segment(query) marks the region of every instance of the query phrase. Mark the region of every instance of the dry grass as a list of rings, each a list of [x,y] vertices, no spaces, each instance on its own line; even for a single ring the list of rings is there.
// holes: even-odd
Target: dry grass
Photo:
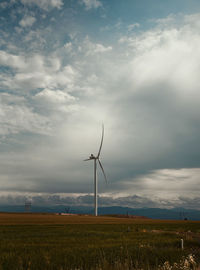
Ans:
[[[98,217],[88,216],[63,216],[51,214],[0,213],[0,270],[73,270],[77,269],[86,270],[126,270],[150,270],[157,270],[160,264],[160,270],[173,270],[182,268],[172,268],[175,262],[182,262],[185,257],[189,254],[193,254],[197,264],[200,260],[200,222],[182,221],[174,221],[143,219],[122,218],[102,216]],[[181,251],[180,242],[183,237],[185,249]]]
[[[146,219],[139,219],[141,218],[136,219],[116,217],[102,216],[97,217],[84,215],[65,216],[52,214],[32,213],[0,213],[0,225],[29,225],[36,224],[40,225],[47,224],[167,224],[165,223],[172,224],[185,224],[187,221],[167,220],[169,221],[164,220]],[[188,223],[200,224],[200,221],[189,221]]]

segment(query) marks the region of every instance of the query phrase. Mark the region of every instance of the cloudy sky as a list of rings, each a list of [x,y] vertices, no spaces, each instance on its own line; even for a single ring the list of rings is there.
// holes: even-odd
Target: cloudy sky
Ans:
[[[137,207],[173,207],[200,208],[200,92],[199,88],[200,68],[200,0],[125,0],[1,0],[0,5],[0,185],[0,204],[23,202],[24,198],[32,198],[33,202],[62,203],[90,205],[93,191],[93,162],[82,162],[92,153],[97,154],[101,136],[101,124],[105,124],[105,138],[102,150],[102,162],[108,178],[107,186],[99,170],[99,189],[101,205],[117,205]]]

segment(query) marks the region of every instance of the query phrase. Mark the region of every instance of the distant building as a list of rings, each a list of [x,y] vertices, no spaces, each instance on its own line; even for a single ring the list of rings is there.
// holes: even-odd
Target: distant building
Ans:
[[[76,216],[78,214],[66,213],[57,213],[58,215],[67,216]]]

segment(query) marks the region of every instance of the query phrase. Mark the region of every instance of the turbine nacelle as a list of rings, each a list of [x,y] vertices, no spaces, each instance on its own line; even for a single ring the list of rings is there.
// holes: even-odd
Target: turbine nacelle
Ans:
[[[92,153],[89,158],[90,159],[96,159],[96,158]]]

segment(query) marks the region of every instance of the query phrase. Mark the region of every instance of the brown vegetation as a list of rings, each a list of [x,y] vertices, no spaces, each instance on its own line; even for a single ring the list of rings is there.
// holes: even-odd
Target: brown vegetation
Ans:
[[[144,224],[169,223],[184,223],[188,221],[179,221],[175,220],[173,221],[146,219],[142,217],[135,218],[128,218],[120,216],[121,217],[101,216],[96,217],[89,215],[72,215],[74,216],[68,215],[61,215],[42,213],[0,213],[0,225],[15,225],[19,224],[23,225],[34,224]],[[190,221],[190,223],[200,223],[200,221]]]
[[[102,269],[107,270],[134,270],[138,269],[149,270],[173,270],[182,269],[176,267],[188,265],[190,267],[185,269],[196,269],[191,262],[194,259],[197,266],[200,261],[200,244],[199,240],[200,234],[200,222],[184,221],[174,221],[119,217],[101,216],[97,217],[80,215],[72,216],[66,215],[46,214],[24,213],[0,213],[0,270],[62,270],[73,270],[77,269],[86,270]],[[184,238],[184,249],[181,249],[180,240]]]

